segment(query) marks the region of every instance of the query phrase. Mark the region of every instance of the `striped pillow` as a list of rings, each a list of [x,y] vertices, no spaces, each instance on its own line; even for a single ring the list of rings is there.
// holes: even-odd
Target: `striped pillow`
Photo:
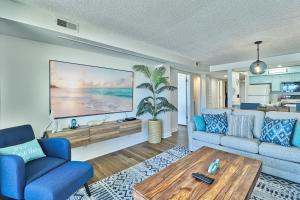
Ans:
[[[229,124],[227,135],[232,136],[241,137],[246,138],[253,139],[254,118],[254,116],[244,115],[243,115],[230,115],[228,124]]]

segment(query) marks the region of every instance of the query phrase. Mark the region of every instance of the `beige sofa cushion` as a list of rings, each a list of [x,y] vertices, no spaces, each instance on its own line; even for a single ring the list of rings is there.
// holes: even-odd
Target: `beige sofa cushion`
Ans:
[[[220,143],[221,137],[223,137],[223,135],[221,134],[208,133],[200,131],[193,131],[193,139],[199,140],[200,141],[219,145]]]
[[[221,114],[225,112],[227,113],[227,117],[229,117],[229,116],[232,112],[232,110],[230,109],[211,109],[207,108],[203,110],[202,113],[203,114]]]
[[[254,139],[243,138],[239,137],[229,136],[225,136],[221,138],[221,145],[227,147],[252,153],[256,153],[256,155],[259,151],[259,146],[260,142],[258,140]]]
[[[271,111],[266,113],[266,117],[268,117],[272,119],[296,119],[300,120],[300,113],[292,112],[281,112]]]
[[[261,135],[264,121],[265,115],[265,113],[261,111],[251,110],[243,110],[237,109],[232,112],[233,115],[247,115],[254,116],[254,124],[253,133],[255,138],[259,139]]]
[[[259,146],[259,154],[270,157],[283,160],[299,163],[300,163],[300,148],[294,147],[287,147],[270,143],[268,143],[262,142]]]

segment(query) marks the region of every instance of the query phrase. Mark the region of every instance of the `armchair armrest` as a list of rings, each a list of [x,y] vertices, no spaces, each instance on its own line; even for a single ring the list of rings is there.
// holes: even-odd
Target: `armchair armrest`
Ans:
[[[25,184],[26,180],[25,175],[25,166],[24,161],[21,157],[14,155],[0,155],[0,194],[14,199],[23,199],[24,193]]]
[[[39,142],[44,152],[47,156],[60,158],[66,160],[66,161],[70,161],[71,159],[71,147],[70,143],[67,139],[63,138],[51,138],[49,139],[43,139],[39,140]]]

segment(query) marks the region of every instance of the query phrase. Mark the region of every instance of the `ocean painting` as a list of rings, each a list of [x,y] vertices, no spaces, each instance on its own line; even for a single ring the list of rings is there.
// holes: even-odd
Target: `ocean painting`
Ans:
[[[78,116],[92,115],[121,112],[132,111],[133,91],[133,72],[84,65],[69,63],[58,61],[50,61],[50,92],[51,112],[55,118],[60,118]]]

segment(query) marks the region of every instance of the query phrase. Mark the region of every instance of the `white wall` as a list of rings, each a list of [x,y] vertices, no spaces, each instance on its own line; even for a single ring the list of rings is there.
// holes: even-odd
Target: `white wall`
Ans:
[[[206,88],[207,106],[209,108],[224,108],[225,106],[225,82],[224,80],[208,76],[206,78]]]
[[[200,76],[198,76],[194,75],[193,78],[193,110],[192,115],[195,115],[200,114],[201,110],[200,103],[201,98],[200,94],[201,90],[200,91],[201,83]]]
[[[218,98],[219,100],[219,92],[218,83],[218,79],[210,77],[207,77],[207,107],[210,108],[218,108],[219,104],[217,103],[219,103]]]
[[[178,96],[178,124],[183,125],[187,125],[187,117],[188,115],[187,110],[188,112],[187,103],[187,76],[186,74],[178,73],[178,94],[181,94],[179,95]]]
[[[200,109],[201,111],[207,107],[207,99],[208,101],[207,92],[207,75],[205,74],[201,74],[200,83],[200,97],[201,95],[200,104]]]
[[[170,70],[170,81],[171,85],[178,87],[178,78],[177,73],[178,75],[178,70],[174,68],[171,67]],[[171,128],[172,132],[174,132],[178,131],[178,112],[172,112],[171,115]],[[171,92],[171,96],[170,101],[177,109],[178,107],[178,90],[174,90],[176,91]]]
[[[90,65],[110,67],[117,69],[132,70],[133,64],[145,64],[153,67],[157,64],[149,61],[112,56],[74,49],[27,40],[0,35],[0,61],[1,67],[0,80],[0,128],[4,128],[24,124],[31,124],[37,137],[41,137],[48,123],[49,101],[49,59],[65,61]],[[73,159],[85,160],[127,147],[147,140],[146,119],[150,116],[143,116],[143,132],[128,136],[126,136],[86,146],[73,149]],[[164,124],[163,137],[167,137],[171,135],[171,118],[169,113],[161,116]],[[138,101],[148,93],[145,90],[135,89],[134,94],[134,105],[137,105]],[[98,115],[78,118],[79,124],[86,124],[87,121],[104,118],[104,116]],[[135,86],[145,80],[143,76],[135,73],[134,82]],[[109,120],[124,118],[124,113],[118,114],[111,114]],[[60,120],[60,124],[65,127],[69,124],[69,119]],[[127,114],[130,116],[135,116],[135,107],[134,112]],[[168,66],[167,75],[171,74]],[[165,96],[170,97],[169,92]]]
[[[23,3],[19,3],[16,1],[2,0],[0,3],[0,17],[2,18],[11,20],[31,25],[49,30],[55,31],[86,39],[97,42],[114,47],[120,48],[131,51],[158,58],[172,62],[184,66],[190,70],[196,71],[196,68],[191,66],[195,66],[195,61],[180,55],[167,49],[162,48],[136,39],[131,37],[128,37],[116,32],[112,32],[112,31],[108,29],[104,29],[103,27],[94,25],[84,21],[76,20],[74,22],[79,24],[79,32],[63,28],[56,25],[56,18],[66,18],[72,21],[74,20],[62,15],[54,10],[50,12],[48,10],[35,7],[29,6]]]
[[[233,105],[239,105],[240,103],[240,98],[238,98],[238,95],[240,95],[240,85],[239,72],[232,72],[232,85],[233,91],[232,95],[233,95],[232,97]]]

